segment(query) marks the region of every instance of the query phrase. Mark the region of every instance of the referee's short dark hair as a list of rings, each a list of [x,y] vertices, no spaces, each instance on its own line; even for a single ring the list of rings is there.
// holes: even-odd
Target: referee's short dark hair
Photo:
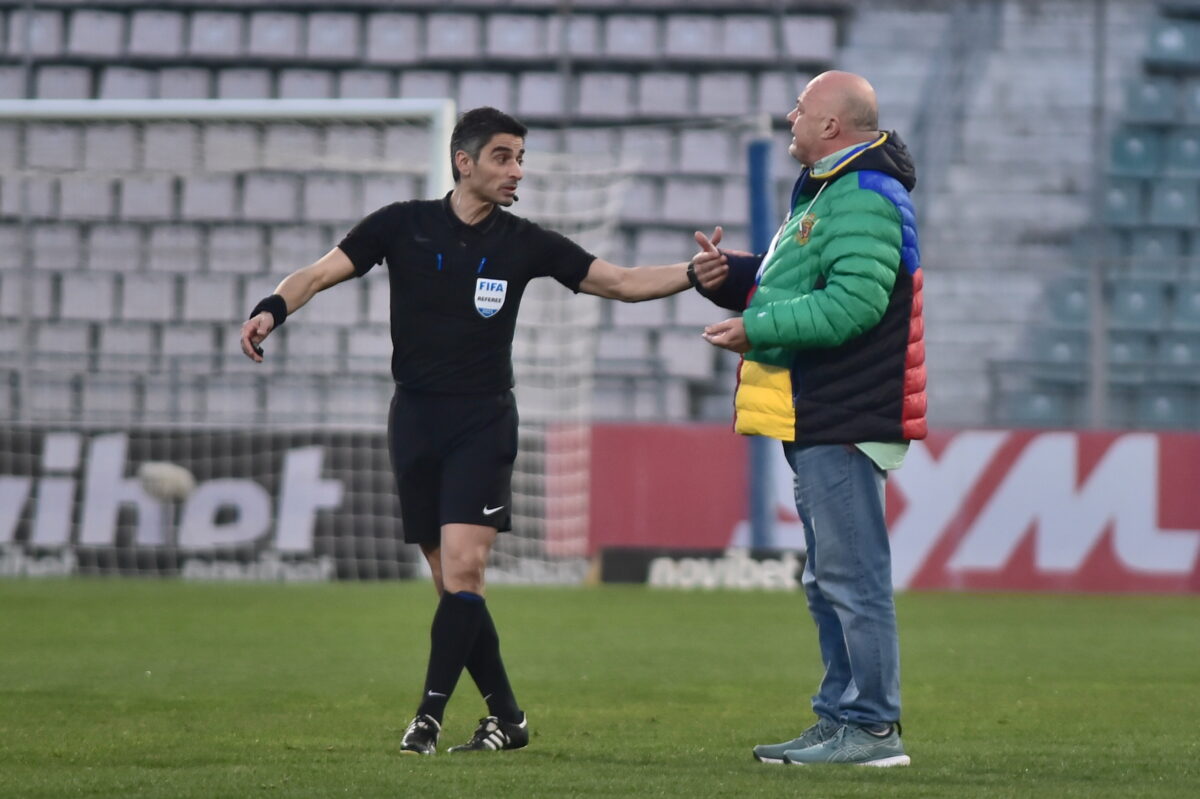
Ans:
[[[460,173],[454,162],[455,154],[460,150],[465,152],[477,162],[483,149],[496,134],[508,134],[524,138],[528,131],[526,126],[513,117],[492,107],[480,107],[464,112],[459,118],[452,133],[450,144],[451,167],[453,179],[457,183],[460,178]]]

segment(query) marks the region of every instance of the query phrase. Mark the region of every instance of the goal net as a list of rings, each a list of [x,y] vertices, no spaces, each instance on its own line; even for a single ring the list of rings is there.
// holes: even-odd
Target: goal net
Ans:
[[[390,382],[387,278],[382,269],[328,291],[267,341],[267,362],[257,366],[241,355],[237,335],[246,310],[291,271],[320,257],[364,214],[395,200],[439,196],[449,189],[448,141],[455,114],[450,101],[333,101],[17,101],[0,104],[0,417],[0,513],[0,574],[143,574],[222,579],[377,579],[419,574],[417,551],[403,544],[385,437]],[[587,426],[594,305],[540,280],[525,297],[515,353],[522,422],[513,536],[503,536],[494,564],[501,579],[574,579],[582,575],[587,523]],[[576,174],[551,157],[531,164],[519,211],[601,252],[617,171],[601,168]]]

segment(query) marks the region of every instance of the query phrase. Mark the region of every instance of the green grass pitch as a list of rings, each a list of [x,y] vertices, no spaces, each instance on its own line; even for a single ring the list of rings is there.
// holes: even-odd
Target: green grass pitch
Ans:
[[[914,594],[900,597],[906,745],[914,764],[906,769],[766,767],[751,760],[751,745],[787,739],[809,722],[808,699],[820,676],[814,633],[799,593],[689,593],[633,588],[494,587],[489,597],[518,695],[529,714],[534,738],[524,751],[470,756],[403,757],[396,746],[420,693],[434,596],[429,584],[230,585],[83,579],[67,581],[0,581],[0,797],[750,797],[1182,797],[1200,791],[1200,598]],[[466,741],[484,707],[466,675],[448,711],[442,747]]]

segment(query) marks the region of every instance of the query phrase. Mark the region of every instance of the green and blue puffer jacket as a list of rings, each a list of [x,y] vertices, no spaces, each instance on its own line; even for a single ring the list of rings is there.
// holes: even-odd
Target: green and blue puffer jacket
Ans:
[[[831,169],[816,174],[805,168],[793,189],[791,211],[765,256],[729,255],[730,275],[718,289],[704,294],[721,306],[742,311],[750,349],[739,366],[735,431],[805,444],[888,442],[925,438],[926,409],[921,270],[914,211],[909,194],[915,183],[915,170],[905,147],[894,133],[885,133],[843,156]]]

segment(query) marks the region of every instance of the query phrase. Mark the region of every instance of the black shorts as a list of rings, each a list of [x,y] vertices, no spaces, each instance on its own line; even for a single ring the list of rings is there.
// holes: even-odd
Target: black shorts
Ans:
[[[423,394],[396,387],[389,414],[389,451],[399,493],[405,542],[412,543],[438,543],[442,525],[455,523],[489,526],[502,531],[511,530],[511,484],[518,439],[518,416],[512,391],[496,395],[463,395]]]

